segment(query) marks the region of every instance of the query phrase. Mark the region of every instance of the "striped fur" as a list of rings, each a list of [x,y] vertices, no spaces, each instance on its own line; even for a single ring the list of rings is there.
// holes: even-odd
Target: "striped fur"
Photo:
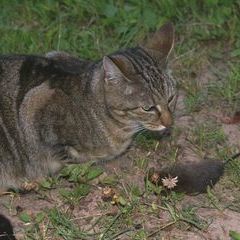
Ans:
[[[20,187],[25,180],[35,180],[58,171],[66,162],[82,162],[92,160],[107,160],[115,157],[124,152],[130,145],[135,134],[143,129],[160,130],[172,124],[172,112],[174,108],[176,92],[175,83],[167,71],[166,62],[173,43],[173,30],[171,25],[167,24],[155,34],[155,38],[159,43],[158,45],[153,42],[154,37],[143,46],[117,52],[96,62],[81,60],[64,53],[52,52],[45,57],[35,56],[21,56],[17,55],[5,56],[0,56],[0,188]]]

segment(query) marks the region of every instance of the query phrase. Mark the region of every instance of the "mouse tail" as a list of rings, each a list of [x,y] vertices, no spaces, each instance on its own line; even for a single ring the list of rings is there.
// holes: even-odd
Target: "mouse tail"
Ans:
[[[239,156],[240,158],[240,152],[239,152],[235,154],[231,157],[226,160],[225,160],[224,164],[226,164],[232,161],[233,160],[238,158]]]

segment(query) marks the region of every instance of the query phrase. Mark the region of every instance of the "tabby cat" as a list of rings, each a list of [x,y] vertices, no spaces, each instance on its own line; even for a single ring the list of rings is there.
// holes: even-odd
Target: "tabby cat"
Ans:
[[[167,67],[167,59],[173,47],[174,37],[174,30],[171,23],[167,23],[141,46],[116,52],[96,62],[83,60],[59,53],[51,53],[44,57],[40,56],[16,55],[0,56],[0,186],[2,190],[8,188],[19,188],[26,179],[31,181],[56,172],[69,162],[82,162],[92,160],[98,161],[112,159],[126,151],[136,134],[144,129],[159,131],[172,125],[172,114],[176,100],[175,82],[168,72]]]

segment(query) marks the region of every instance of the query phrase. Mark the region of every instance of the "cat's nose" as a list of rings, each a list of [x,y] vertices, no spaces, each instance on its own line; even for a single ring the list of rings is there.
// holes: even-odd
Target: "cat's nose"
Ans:
[[[168,111],[163,111],[160,117],[160,120],[163,126],[165,126],[167,128],[171,127],[173,124],[173,119],[171,113]]]

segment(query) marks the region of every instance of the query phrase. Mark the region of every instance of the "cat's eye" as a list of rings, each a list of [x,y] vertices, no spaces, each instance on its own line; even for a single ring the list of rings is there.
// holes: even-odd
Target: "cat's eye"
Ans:
[[[147,111],[145,112],[150,112],[155,110],[156,109],[155,106],[149,106],[151,107],[147,106],[149,107],[145,106],[141,108],[143,109],[141,110]]]

